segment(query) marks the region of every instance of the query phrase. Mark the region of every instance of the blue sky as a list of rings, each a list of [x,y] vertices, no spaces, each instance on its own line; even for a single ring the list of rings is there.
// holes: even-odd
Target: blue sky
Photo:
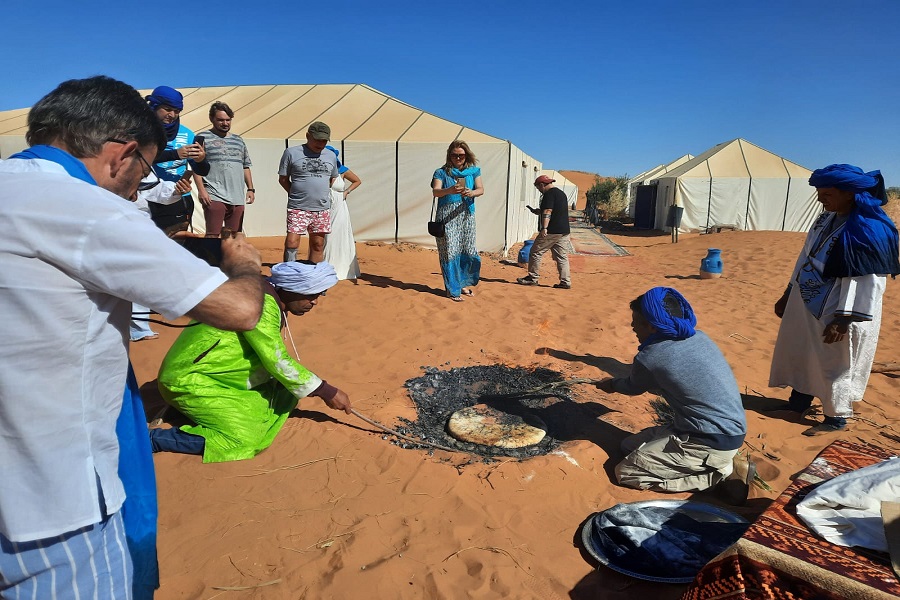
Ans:
[[[268,0],[170,3],[48,0],[37,4],[17,2],[4,7],[4,31],[0,39],[0,110],[29,106],[62,80],[104,73],[140,87],[299,83],[363,83],[428,112],[512,142],[549,168],[632,175],[688,153],[695,154],[739,136],[811,169],[842,161],[883,172],[889,186],[900,186],[900,0],[746,0],[742,2],[631,0],[567,2],[487,0],[479,3],[373,2],[275,2]]]

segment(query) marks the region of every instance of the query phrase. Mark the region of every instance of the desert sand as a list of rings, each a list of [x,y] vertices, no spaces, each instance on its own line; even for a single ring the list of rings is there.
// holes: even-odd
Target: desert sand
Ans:
[[[726,507],[711,493],[663,495],[617,487],[612,476],[621,438],[653,423],[652,395],[629,397],[604,394],[591,385],[574,386],[576,401],[592,407],[596,416],[584,424],[585,435],[569,440],[554,454],[521,461],[504,459],[487,463],[465,454],[400,448],[379,431],[354,416],[330,411],[319,399],[304,399],[272,446],[253,460],[205,466],[197,456],[155,454],[160,503],[159,548],[162,583],[157,598],[391,598],[543,598],[678,598],[687,586],[638,581],[596,565],[579,547],[581,524],[590,514],[622,502],[659,498],[692,498]],[[305,317],[290,317],[289,324],[302,364],[349,393],[357,411],[390,426],[416,415],[403,383],[422,374],[424,368],[498,364],[555,369],[566,378],[596,378],[623,372],[637,349],[627,302],[654,285],[674,286],[694,305],[700,327],[720,345],[746,397],[749,432],[743,453],[751,455],[770,491],[754,485],[747,505],[729,508],[751,520],[836,436],[899,451],[898,374],[872,373],[865,399],[855,405],[857,416],[844,432],[809,438],[800,435],[811,423],[753,410],[769,398],[786,399],[787,391],[767,387],[769,362],[779,324],[771,307],[784,288],[805,234],[776,232],[730,232],[684,235],[673,245],[667,233],[608,233],[630,256],[572,256],[573,289],[557,290],[554,264],[547,255],[540,288],[515,285],[524,270],[485,255],[476,296],[454,304],[444,296],[436,252],[407,245],[357,244],[363,278],[339,283]],[[133,344],[131,354],[150,418],[162,405],[155,392],[157,368],[179,330],[156,326],[161,339]],[[900,287],[892,280],[887,289],[877,361],[900,363]],[[722,279],[700,280],[697,269],[708,247],[721,248],[725,267]],[[253,239],[267,263],[280,261],[281,238]]]

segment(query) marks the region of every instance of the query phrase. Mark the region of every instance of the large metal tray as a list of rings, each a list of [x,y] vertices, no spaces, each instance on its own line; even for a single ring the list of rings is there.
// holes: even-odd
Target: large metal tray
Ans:
[[[686,500],[655,499],[651,500],[627,503],[629,507],[637,508],[648,507],[669,508],[674,512],[678,512],[688,515],[699,522],[749,524],[747,520],[736,514],[719,507],[701,502]],[[605,510],[594,514],[586,520],[582,530],[582,542],[585,550],[601,564],[613,570],[638,579],[667,583],[690,583],[695,577],[660,577],[644,573],[631,571],[616,564],[599,549],[595,547],[592,541],[592,529],[594,518],[606,512],[622,505],[620,504]]]

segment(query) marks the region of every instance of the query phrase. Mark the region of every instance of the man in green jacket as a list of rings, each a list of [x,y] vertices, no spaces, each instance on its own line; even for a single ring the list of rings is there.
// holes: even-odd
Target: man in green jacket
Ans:
[[[255,329],[245,332],[231,332],[200,324],[186,328],[168,352],[160,368],[158,383],[163,399],[196,424],[168,429],[152,429],[150,433],[154,452],[169,451],[203,455],[203,462],[220,462],[252,458],[270,445],[301,397],[314,396],[321,398],[330,408],[350,413],[351,407],[347,394],[323,380],[292,358],[280,336],[288,312],[300,316],[314,308],[320,294],[338,282],[335,272],[329,263],[286,262],[274,265],[267,285],[262,315]]]

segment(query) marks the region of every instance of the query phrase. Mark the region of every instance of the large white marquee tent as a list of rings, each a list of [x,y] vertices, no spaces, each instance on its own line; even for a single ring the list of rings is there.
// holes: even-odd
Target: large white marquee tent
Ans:
[[[711,148],[702,154],[651,180],[650,185],[655,186],[654,228],[664,230],[669,207],[675,205],[684,209],[679,231],[706,231],[713,227],[727,225],[743,230],[807,231],[821,210],[815,189],[808,185],[810,170],[742,139],[734,139]]]
[[[286,195],[277,182],[278,163],[285,147],[303,143],[308,125],[317,120],[326,122],[332,129],[332,144],[341,151],[340,159],[360,177],[364,184],[348,200],[356,241],[408,242],[428,246],[435,246],[426,229],[432,205],[430,186],[433,172],[444,163],[447,145],[455,139],[465,140],[477,156],[482,169],[485,194],[476,201],[477,247],[483,251],[502,251],[534,234],[533,216],[525,207],[539,199],[533,183],[543,166],[512,143],[432,115],[363,84],[312,84],[179,88],[186,98],[181,122],[196,132],[209,128],[208,109],[211,103],[218,100],[228,103],[236,112],[232,130],[246,140],[250,153],[257,202],[246,211],[245,229],[249,236],[276,236],[284,234]],[[25,148],[27,108],[0,112],[0,158]],[[195,214],[193,225],[202,227],[203,218]]]

